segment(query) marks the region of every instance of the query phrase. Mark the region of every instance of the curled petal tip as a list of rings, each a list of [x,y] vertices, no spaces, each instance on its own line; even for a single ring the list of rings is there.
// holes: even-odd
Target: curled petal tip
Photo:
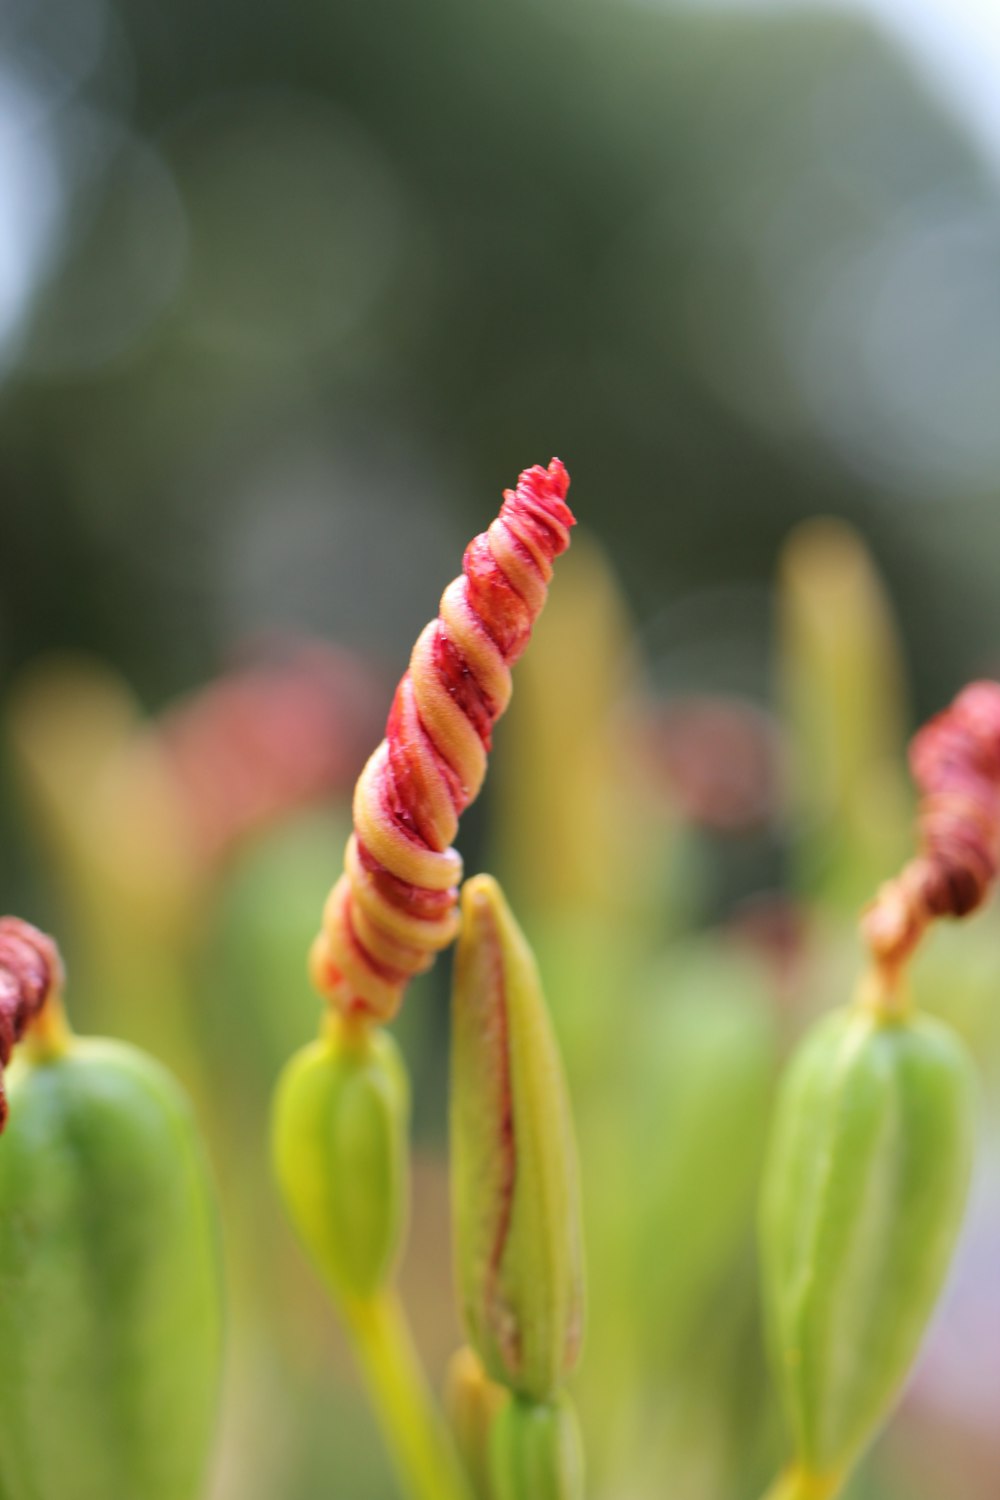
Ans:
[[[564,503],[570,486],[570,476],[563,462],[557,457],[553,457],[547,467],[537,465],[524,471],[520,477],[519,485],[535,487],[540,494],[562,505],[567,513],[567,525],[575,524],[575,518]]]

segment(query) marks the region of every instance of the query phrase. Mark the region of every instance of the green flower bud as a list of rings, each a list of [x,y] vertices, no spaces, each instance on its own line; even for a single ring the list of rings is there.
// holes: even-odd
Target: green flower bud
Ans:
[[[970,1172],[973,1126],[971,1071],[961,1044],[948,1028],[926,1016],[887,1020],[857,1006],[828,1016],[805,1040],[783,1085],[764,1180],[761,1223],[763,1270],[773,1357],[797,1443],[796,1493],[833,1493],[888,1412],[909,1369],[945,1277],[964,1206]]]
[[[462,927],[457,948],[454,979],[451,1119],[452,1183],[458,1272],[464,1317],[470,1341],[491,1377],[519,1393],[544,1401],[557,1391],[578,1358],[582,1333],[583,1275],[578,1166],[569,1102],[561,1062],[532,955],[495,881],[482,875],[467,881],[462,894]]]
[[[403,1063],[390,1035],[331,1017],[326,1035],[297,1053],[284,1069],[276,1091],[273,1124],[273,1153],[276,1173],[290,1218],[321,1273],[340,1297],[368,1298],[384,1286],[392,1276],[405,1228],[408,1192],[408,1087]]]
[[[135,1049],[112,1041],[70,1039],[58,1052],[37,1061],[18,1060],[10,1073],[11,1119],[0,1147],[0,1490],[8,1500],[190,1500],[200,1489],[215,1419],[221,1360],[220,1273],[215,1209],[206,1164],[187,1101],[165,1070]]]
[[[500,1410],[494,1425],[491,1444],[491,1469],[496,1500],[582,1500],[584,1477],[583,1455],[578,1424],[571,1401],[564,1393],[551,1402],[539,1403],[514,1397]]]

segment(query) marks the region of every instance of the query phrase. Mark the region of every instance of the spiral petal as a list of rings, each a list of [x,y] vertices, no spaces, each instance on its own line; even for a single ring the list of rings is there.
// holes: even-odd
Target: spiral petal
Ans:
[[[438,617],[425,628],[414,647],[408,670],[397,688],[383,740],[363,770],[354,795],[354,832],[345,857],[345,872],[328,901],[311,962],[313,980],[322,994],[340,1009],[386,1020],[396,1011],[409,978],[429,967],[436,953],[453,941],[457,927],[457,891],[462,871],[461,859],[452,846],[460,815],[478,793],[484,780],[493,726],[508,704],[511,690],[510,668],[524,650],[547,595],[554,559],[567,548],[574,518],[565,500],[570,478],[558,458],[546,468],[536,466],[523,472],[514,491],[506,491],[498,518],[466,548],[462,575],[445,588]]]

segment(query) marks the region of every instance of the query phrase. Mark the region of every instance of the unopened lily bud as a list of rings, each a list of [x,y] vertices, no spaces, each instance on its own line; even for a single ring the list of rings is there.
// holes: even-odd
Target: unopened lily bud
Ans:
[[[509,1393],[487,1376],[478,1357],[472,1349],[466,1346],[458,1350],[449,1364],[445,1392],[446,1410],[459,1453],[477,1500],[495,1500],[490,1477],[490,1439],[493,1426],[500,1411],[510,1399]]]
[[[888,1020],[859,1005],[830,1015],[805,1039],[783,1087],[762,1191],[762,1260],[773,1357],[795,1438],[798,1463],[786,1482],[789,1495],[833,1495],[894,1402],[911,1365],[945,1277],[963,1211],[970,1172],[973,1126],[971,1070],[959,1040],[940,1022],[914,1015]]]
[[[491,1445],[492,1478],[496,1500],[582,1500],[584,1469],[581,1439],[575,1412],[569,1397],[563,1394],[551,1402],[541,1403],[514,1397],[501,1411],[495,1423]]]
[[[407,1161],[408,1089],[404,1068],[393,1040],[387,1034],[330,1019],[327,1034],[295,1055],[284,1070],[277,1089],[273,1127],[273,1152],[277,1176],[291,1220],[321,1273],[340,1297],[365,1299],[377,1292],[392,1276],[405,1224],[408,1192]]]
[[[543,1401],[553,1396],[575,1364],[580,1350],[583,1310],[583,1267],[577,1153],[563,1069],[532,954],[494,879],[477,875],[464,885],[454,981],[451,1122],[452,1178],[458,1272],[464,1317],[470,1341],[490,1375],[517,1393]]]
[[[11,1119],[0,1146],[0,1346],[3,1350],[3,1398],[0,1402],[0,1489],[9,1500],[184,1500],[201,1493],[212,1438],[222,1360],[222,1298],[214,1192],[191,1108],[171,1076],[143,1052],[112,1040],[66,1036],[57,1044],[36,1033],[10,1073]]]

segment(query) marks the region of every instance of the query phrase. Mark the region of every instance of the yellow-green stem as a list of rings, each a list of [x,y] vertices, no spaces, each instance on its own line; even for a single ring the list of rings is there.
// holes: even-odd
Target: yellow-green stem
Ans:
[[[34,1019],[25,1035],[22,1047],[23,1053],[36,1063],[51,1062],[62,1056],[69,1048],[73,1035],[60,995],[54,990],[47,998],[40,1012]]]
[[[872,1014],[879,1022],[890,1024],[905,1020],[912,1010],[913,1006],[908,976],[908,964],[905,960],[891,966],[874,961],[859,982],[855,997],[855,1003]]]
[[[352,1301],[345,1309],[348,1327],[403,1490],[413,1500],[471,1500],[471,1492],[442,1419],[430,1395],[403,1308],[395,1291],[387,1290],[366,1301]]]
[[[843,1482],[840,1476],[811,1473],[797,1465],[792,1465],[781,1473],[762,1500],[834,1500]]]

